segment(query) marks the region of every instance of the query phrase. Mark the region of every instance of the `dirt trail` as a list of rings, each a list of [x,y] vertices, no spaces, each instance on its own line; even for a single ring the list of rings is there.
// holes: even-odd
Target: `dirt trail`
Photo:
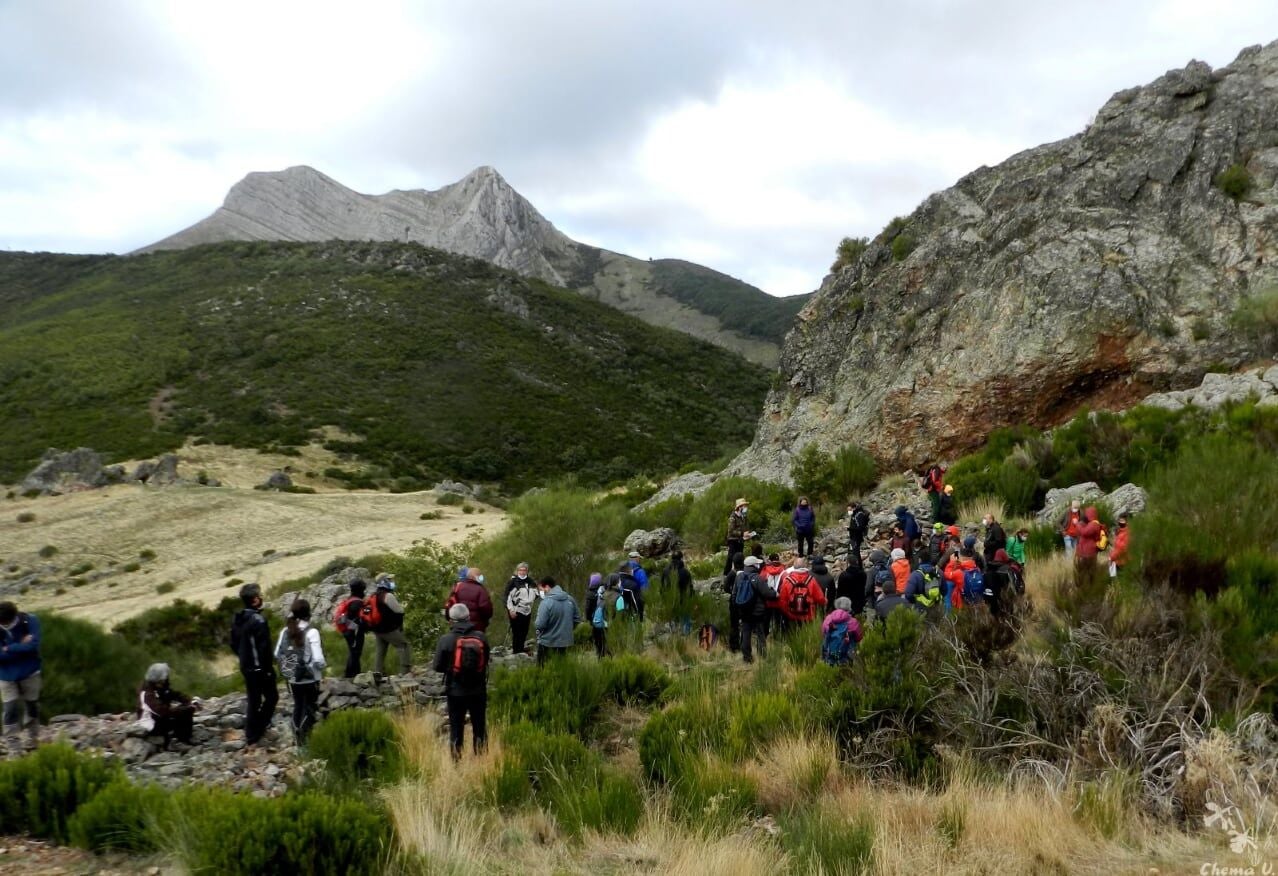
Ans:
[[[156,488],[122,485],[60,496],[0,502],[0,556],[5,566],[16,563],[24,571],[51,567],[26,594],[12,596],[24,606],[37,609],[50,607],[110,625],[154,605],[180,598],[213,605],[235,590],[225,585],[233,577],[266,585],[312,573],[335,556],[357,557],[379,551],[403,551],[422,538],[453,545],[473,535],[494,533],[506,523],[502,511],[473,502],[474,513],[464,514],[460,506],[439,506],[433,493],[321,492],[313,495],[256,491],[239,485],[216,488],[189,486]],[[260,483],[272,467],[244,463],[246,451],[234,454],[233,464],[217,465],[210,451],[202,466],[225,483]],[[89,583],[73,587],[71,571],[79,563],[93,563],[94,569],[79,575]],[[180,471],[184,477],[194,476],[194,468],[184,455]],[[38,552],[47,545],[58,548],[53,558],[42,559]],[[419,520],[426,510],[442,514],[441,520]],[[17,522],[24,511],[35,514],[34,522]],[[120,571],[134,561],[141,566],[134,572]],[[98,581],[92,578],[106,570],[112,573]],[[157,590],[170,583],[173,588],[162,595]],[[154,559],[142,559],[143,551],[154,552]]]

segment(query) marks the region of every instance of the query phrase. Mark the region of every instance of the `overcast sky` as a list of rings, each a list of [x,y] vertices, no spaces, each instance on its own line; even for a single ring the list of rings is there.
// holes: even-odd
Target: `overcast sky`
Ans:
[[[777,295],[811,291],[820,283],[841,236],[875,234],[888,220],[981,164],[993,164],[1022,149],[1078,132],[1112,93],[1197,58],[1222,67],[1246,46],[1278,39],[1278,3],[1273,0],[1075,0],[1071,3],[820,0],[696,0],[391,3],[0,0],[0,249],[128,252],[204,218],[245,173],[306,163],[361,192],[440,187],[484,163],[495,167],[565,233],[580,240],[640,257],[683,257],[725,271]]]

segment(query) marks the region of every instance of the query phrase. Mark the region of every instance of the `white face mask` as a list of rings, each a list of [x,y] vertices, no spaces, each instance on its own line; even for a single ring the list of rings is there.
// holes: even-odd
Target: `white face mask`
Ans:
[[[522,572],[517,574],[518,579],[522,581],[526,581],[528,577],[526,572]],[[482,581],[482,575],[481,577],[481,583]]]
[[[477,579],[477,583],[481,584],[481,585],[485,583],[485,577],[483,574],[479,575]]]

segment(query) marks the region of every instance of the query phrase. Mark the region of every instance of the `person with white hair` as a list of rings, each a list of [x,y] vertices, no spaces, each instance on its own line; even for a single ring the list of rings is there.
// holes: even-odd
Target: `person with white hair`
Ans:
[[[491,652],[485,633],[477,629],[471,618],[469,606],[460,602],[448,607],[448,617],[452,625],[450,631],[441,637],[437,647],[433,668],[444,676],[444,685],[449,723],[451,749],[454,760],[460,759],[463,747],[465,722],[468,714],[472,728],[472,742],[475,755],[482,754],[486,747],[487,673]]]
[[[183,744],[191,744],[194,714],[200,709],[200,702],[170,687],[170,667],[164,663],[154,663],[148,667],[138,693],[138,725],[147,731],[148,735],[159,735],[165,737],[165,748],[174,739]]]

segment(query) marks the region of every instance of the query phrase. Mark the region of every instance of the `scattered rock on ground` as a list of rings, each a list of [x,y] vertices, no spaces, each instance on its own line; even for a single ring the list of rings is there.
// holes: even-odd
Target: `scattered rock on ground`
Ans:
[[[623,547],[627,553],[634,551],[646,558],[663,556],[683,544],[675,530],[666,527],[649,530],[635,529],[626,537]]]
[[[291,476],[285,472],[277,470],[269,475],[266,481],[262,484],[261,489],[272,490],[287,490],[293,486],[293,482]]]

